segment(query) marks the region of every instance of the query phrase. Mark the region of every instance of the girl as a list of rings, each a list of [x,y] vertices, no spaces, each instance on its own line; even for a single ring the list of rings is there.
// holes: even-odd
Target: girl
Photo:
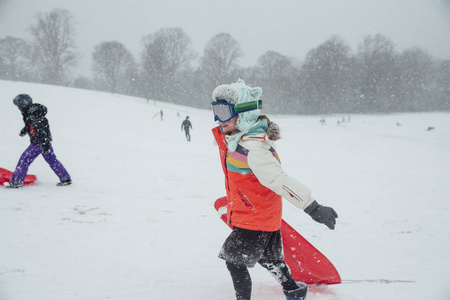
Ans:
[[[225,185],[227,193],[227,219],[233,230],[222,246],[219,257],[225,260],[233,282],[237,300],[249,300],[251,296],[252,282],[248,269],[258,264],[270,271],[282,286],[287,300],[302,300],[306,298],[307,286],[304,282],[295,282],[284,259],[280,229],[282,216],[282,196],[301,209],[302,209],[316,221],[334,229],[336,223],[337,213],[330,207],[320,205],[311,196],[311,191],[304,185],[288,175],[282,169],[274,141],[280,138],[280,132],[278,126],[260,113],[263,104],[259,98],[262,92],[261,88],[252,88],[246,85],[244,81],[239,80],[234,84],[217,86],[213,93],[212,106],[215,118],[220,125],[212,130],[219,147],[222,165],[225,176]]]

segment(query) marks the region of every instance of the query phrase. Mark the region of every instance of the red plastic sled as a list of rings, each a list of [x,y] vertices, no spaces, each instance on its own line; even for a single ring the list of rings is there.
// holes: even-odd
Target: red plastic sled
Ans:
[[[298,281],[302,281],[308,284],[338,284],[342,282],[339,274],[331,262],[318,250],[302,236],[283,220],[282,221],[281,232],[283,241],[283,245],[285,258],[285,262],[289,265],[294,280]],[[216,200],[214,206],[219,213],[221,219],[227,224],[227,216],[226,212],[227,200],[225,196]]]
[[[3,185],[3,183],[8,182],[10,181],[12,176],[13,172],[3,168],[0,168],[0,185]],[[34,183],[37,179],[36,175],[27,175],[23,183],[25,185]]]

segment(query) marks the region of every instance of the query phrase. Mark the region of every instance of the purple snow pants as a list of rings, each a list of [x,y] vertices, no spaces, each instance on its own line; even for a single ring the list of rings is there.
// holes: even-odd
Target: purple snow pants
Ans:
[[[11,179],[11,183],[18,184],[22,184],[27,174],[28,169],[31,164],[41,153],[46,161],[50,166],[57,176],[59,177],[60,181],[64,181],[70,179],[70,176],[64,167],[58,159],[57,159],[52,147],[50,148],[50,152],[45,154],[42,151],[41,146],[33,144],[29,144],[31,145],[25,150],[21,156],[14,172]]]

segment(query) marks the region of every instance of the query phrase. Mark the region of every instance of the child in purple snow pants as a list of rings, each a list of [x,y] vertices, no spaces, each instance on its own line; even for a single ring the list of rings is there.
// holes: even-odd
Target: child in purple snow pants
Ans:
[[[26,94],[20,94],[13,99],[13,104],[16,105],[22,114],[25,127],[20,132],[20,136],[28,135],[30,139],[30,145],[21,156],[14,172],[8,186],[10,188],[18,188],[22,187],[24,181],[29,167],[36,157],[42,154],[44,158],[61,181],[56,185],[61,186],[70,185],[72,182],[70,176],[64,167],[55,155],[51,144],[52,138],[48,121],[46,117],[47,112],[47,108],[43,105],[33,102],[32,98]]]
[[[60,161],[59,161],[54,153],[52,145],[50,147],[50,151],[47,153],[43,153],[40,145],[30,144],[28,148],[25,150],[21,156],[14,172],[11,179],[11,183],[18,184],[22,184],[27,174],[28,169],[31,164],[41,153],[46,161],[55,173],[59,178],[62,183],[70,179],[70,176]]]

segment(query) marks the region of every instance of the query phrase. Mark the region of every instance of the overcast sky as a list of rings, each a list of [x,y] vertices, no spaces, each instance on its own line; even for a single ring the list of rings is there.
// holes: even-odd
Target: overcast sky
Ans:
[[[101,42],[115,40],[123,43],[138,59],[142,49],[141,38],[162,28],[173,27],[181,27],[192,40],[194,50],[201,55],[208,40],[218,33],[230,33],[240,44],[245,55],[240,61],[241,66],[254,65],[259,57],[268,50],[273,50],[300,61],[304,59],[308,51],[324,42],[333,35],[337,35],[349,44],[354,51],[365,35],[380,33],[385,35],[392,40],[399,51],[416,46],[428,51],[435,58],[450,59],[450,0],[0,0],[0,39],[9,36],[31,39],[27,28],[35,21],[36,12],[48,12],[56,8],[63,8],[69,10],[75,18],[76,42],[83,57],[76,72],[86,72],[89,77],[92,52],[95,46]]]

